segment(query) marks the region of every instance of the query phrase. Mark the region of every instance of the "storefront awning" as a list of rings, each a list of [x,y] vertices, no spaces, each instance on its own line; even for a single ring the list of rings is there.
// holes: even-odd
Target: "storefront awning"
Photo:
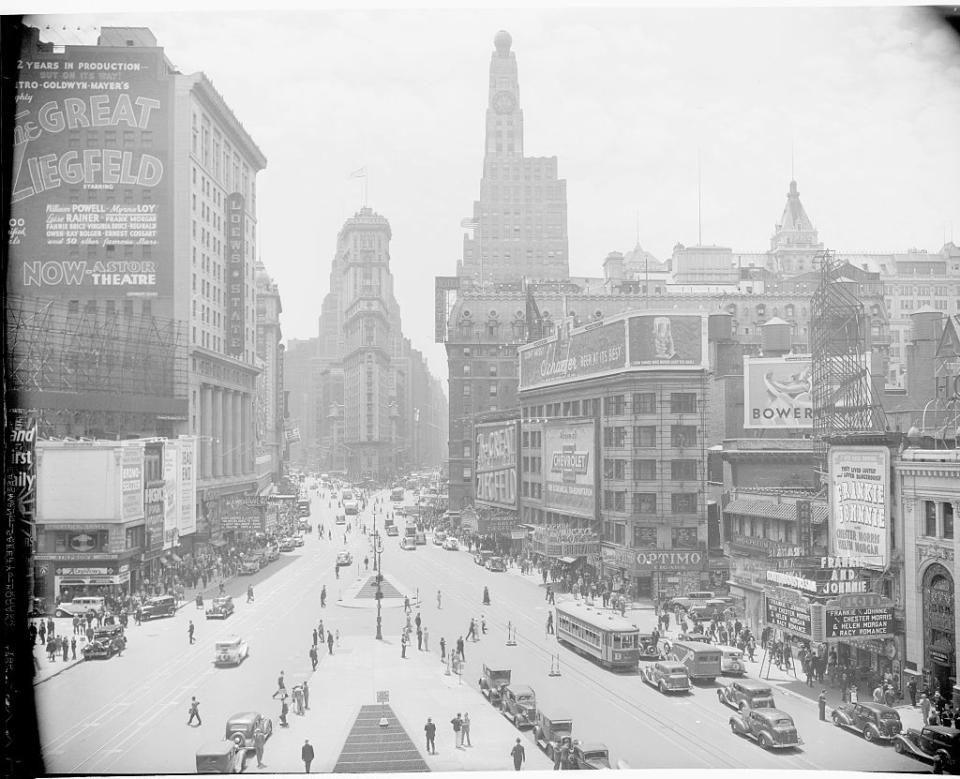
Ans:
[[[558,559],[562,562],[566,564],[573,564],[577,562],[577,558],[566,556]]]
[[[722,509],[725,514],[790,521],[796,521],[797,517],[796,502],[792,501],[779,502],[763,500],[735,499]],[[828,512],[827,506],[819,503],[812,503],[812,523],[821,524],[827,520]]]

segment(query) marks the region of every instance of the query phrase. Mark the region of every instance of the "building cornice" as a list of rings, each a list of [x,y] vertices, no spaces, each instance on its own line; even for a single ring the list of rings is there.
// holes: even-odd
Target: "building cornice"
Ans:
[[[201,71],[184,77],[193,80],[191,90],[199,94],[205,103],[218,117],[220,124],[229,130],[234,139],[235,145],[239,145],[247,158],[254,164],[255,171],[263,170],[267,164],[266,158],[255,142],[235,115],[207,75]]]

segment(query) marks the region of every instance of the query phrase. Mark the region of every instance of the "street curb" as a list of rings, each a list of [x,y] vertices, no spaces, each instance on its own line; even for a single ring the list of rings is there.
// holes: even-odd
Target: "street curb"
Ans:
[[[33,682],[33,686],[35,687],[63,673],[71,668],[84,662],[83,660],[80,659],[76,660],[72,660],[55,672],[50,674],[39,680]]]

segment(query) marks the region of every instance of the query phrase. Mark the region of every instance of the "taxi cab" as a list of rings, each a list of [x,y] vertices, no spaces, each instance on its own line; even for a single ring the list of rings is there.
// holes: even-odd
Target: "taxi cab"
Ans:
[[[233,637],[217,642],[215,646],[215,665],[239,665],[245,658],[249,656],[249,648],[247,643],[238,637]]]
[[[743,655],[743,651],[736,647],[721,645],[716,645],[713,647],[721,652],[721,674],[728,676],[743,676],[746,672],[746,666]]]

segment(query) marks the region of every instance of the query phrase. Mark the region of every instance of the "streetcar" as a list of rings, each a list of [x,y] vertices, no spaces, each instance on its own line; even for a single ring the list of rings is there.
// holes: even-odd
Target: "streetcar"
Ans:
[[[403,503],[405,496],[405,492],[403,487],[396,487],[391,490],[391,501],[397,503]]]
[[[597,609],[578,601],[566,601],[556,605],[556,633],[558,642],[594,659],[609,669],[631,669],[638,667],[639,655],[639,628],[627,619],[611,611]]]
[[[342,506],[346,515],[357,515],[358,513],[359,503],[353,491],[349,490],[343,490],[341,497]]]

